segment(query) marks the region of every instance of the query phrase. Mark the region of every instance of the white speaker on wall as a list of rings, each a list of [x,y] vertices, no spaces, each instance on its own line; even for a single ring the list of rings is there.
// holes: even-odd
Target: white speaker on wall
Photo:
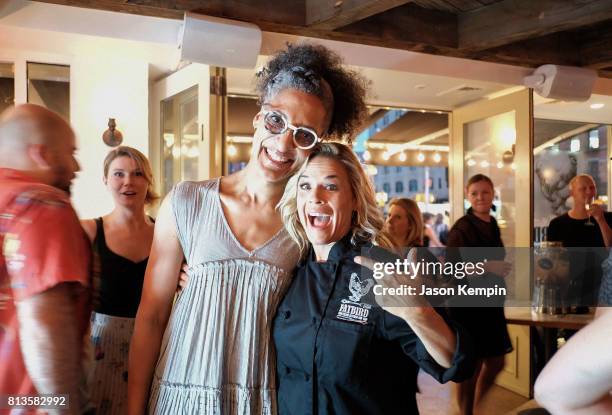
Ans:
[[[185,14],[182,29],[179,35],[180,60],[187,61],[223,67],[254,68],[260,51],[262,35],[261,31],[256,25],[244,22],[208,16],[188,12]]]
[[[548,64],[537,68],[531,76],[524,77],[524,85],[531,88],[542,97],[557,99],[565,101],[587,101],[590,97],[594,83],[597,77],[597,73],[594,69],[575,67],[563,66]]]

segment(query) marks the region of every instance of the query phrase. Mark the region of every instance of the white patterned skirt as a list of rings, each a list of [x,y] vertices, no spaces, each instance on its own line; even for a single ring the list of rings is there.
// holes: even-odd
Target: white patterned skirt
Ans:
[[[91,399],[96,408],[96,415],[124,415],[127,411],[127,377],[129,348],[134,326],[134,318],[116,317],[93,312],[92,316],[91,335],[94,351],[94,358],[89,383]]]

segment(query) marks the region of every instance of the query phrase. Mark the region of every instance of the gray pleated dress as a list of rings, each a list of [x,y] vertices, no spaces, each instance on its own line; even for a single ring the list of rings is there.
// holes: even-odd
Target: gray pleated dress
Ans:
[[[188,286],[177,296],[162,342],[159,359],[154,374],[149,404],[149,414],[276,414],[275,354],[271,337],[271,326],[277,307],[289,284],[299,256],[297,246],[283,228],[265,244],[250,252],[242,247],[232,232],[224,216],[219,195],[219,179],[200,182],[183,182],[174,187],[172,203],[178,237],[190,269]]]

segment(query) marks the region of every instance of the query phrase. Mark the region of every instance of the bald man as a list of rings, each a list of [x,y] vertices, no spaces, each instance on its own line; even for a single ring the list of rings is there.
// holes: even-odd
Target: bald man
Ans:
[[[572,258],[570,265],[571,278],[570,295],[575,295],[568,300],[578,306],[579,310],[586,311],[586,307],[596,305],[597,293],[600,284],[602,272],[601,267],[602,262],[608,255],[603,248],[612,246],[612,213],[604,211],[603,207],[592,203],[597,196],[597,188],[594,180],[590,175],[581,174],[574,177],[569,183],[569,192],[573,199],[573,207],[565,214],[551,220],[547,232],[547,240],[561,242],[564,247],[573,248],[570,252]],[[579,295],[577,304],[574,296]]]
[[[60,394],[69,395],[70,408],[59,413],[81,413],[85,399],[81,396],[82,360],[89,314],[90,292],[89,274],[90,260],[89,245],[69,200],[70,187],[79,166],[74,157],[76,149],[75,135],[69,125],[58,115],[40,106],[25,104],[8,110],[0,116],[0,248],[0,360],[0,395],[15,394],[33,396],[44,394]]]

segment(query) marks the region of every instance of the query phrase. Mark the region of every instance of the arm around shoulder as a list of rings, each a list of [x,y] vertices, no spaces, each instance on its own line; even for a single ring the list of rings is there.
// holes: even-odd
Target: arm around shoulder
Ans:
[[[128,387],[129,403],[128,411],[129,415],[144,414],[151,382],[153,376],[154,366],[158,358],[163,334],[170,314],[173,298],[176,290],[180,269],[183,259],[183,252],[177,237],[174,215],[172,209],[172,192],[165,197],[156,220],[153,242],[146,272],[140,305],[137,313],[134,332],[130,346]]]

